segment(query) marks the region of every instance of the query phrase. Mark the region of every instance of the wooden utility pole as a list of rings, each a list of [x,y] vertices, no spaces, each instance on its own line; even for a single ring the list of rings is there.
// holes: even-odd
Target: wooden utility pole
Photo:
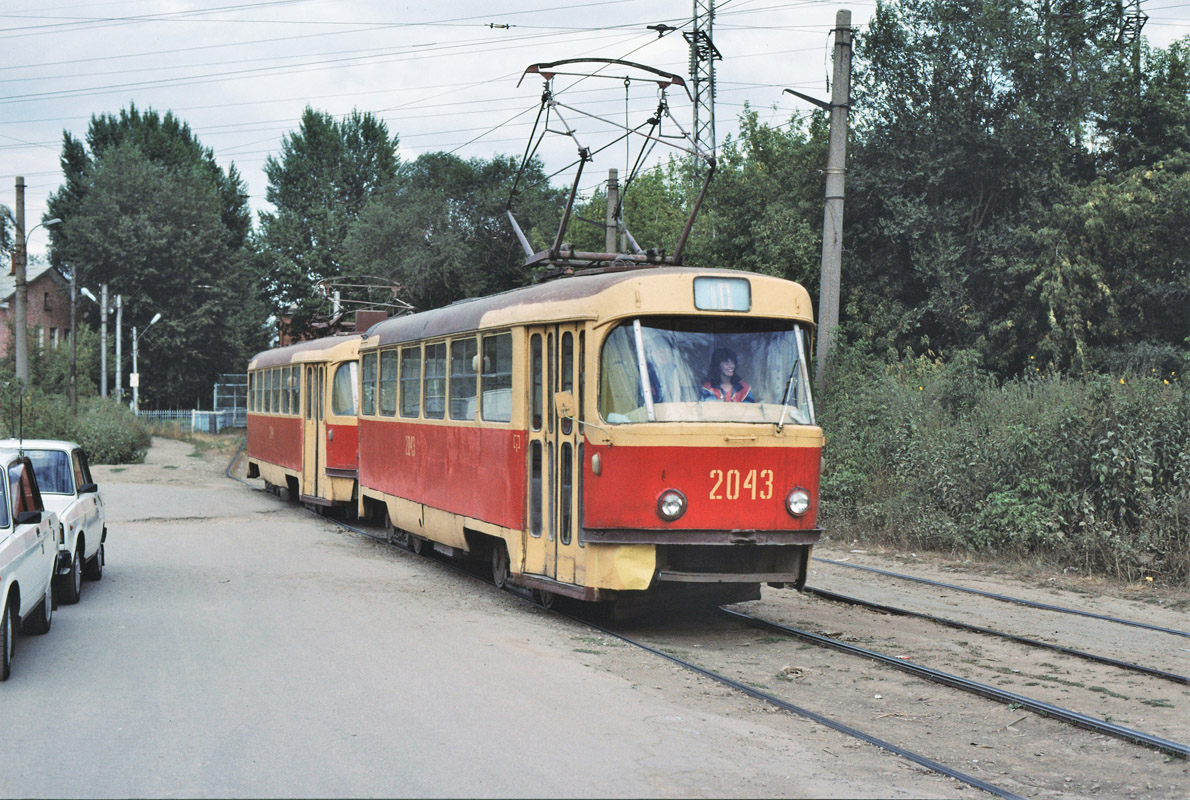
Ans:
[[[830,112],[829,145],[827,164],[819,308],[817,359],[815,381],[817,392],[823,392],[831,376],[834,336],[839,320],[846,150],[850,94],[850,80],[852,47],[851,14],[849,10],[839,10],[836,18],[834,60]]]

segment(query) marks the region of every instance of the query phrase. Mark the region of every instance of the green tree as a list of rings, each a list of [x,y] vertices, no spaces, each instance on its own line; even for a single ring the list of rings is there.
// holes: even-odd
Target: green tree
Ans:
[[[168,112],[163,116],[151,109],[142,112],[133,104],[116,115],[92,116],[84,143],[65,130],[61,162],[65,183],[49,198],[47,216],[67,220],[89,191],[87,172],[110,150],[124,144],[135,144],[147,159],[166,168],[178,170],[194,170],[213,186],[219,198],[221,219],[232,247],[244,246],[251,228],[251,221],[248,209],[246,187],[234,164],[226,172],[219,166],[211,149],[203,146],[190,130],[189,125]],[[55,266],[63,268],[74,254],[69,245],[69,226],[49,228],[52,246],[50,255]]]
[[[209,148],[203,147],[186,124],[169,112],[141,111],[133,105],[117,114],[92,117],[84,142],[66,131],[61,158],[65,182],[49,199],[47,215],[61,217],[64,223],[50,228],[52,262],[66,273],[77,271],[82,286],[106,283],[126,300],[125,325],[143,328],[157,311],[164,313],[164,321],[140,342],[141,369],[148,377],[140,393],[145,404],[191,405],[208,397],[211,383],[218,372],[241,372],[248,357],[267,343],[262,327],[266,314],[245,248],[250,228],[246,189],[233,164],[225,173]],[[91,380],[99,383],[97,365]]]
[[[291,318],[291,329],[300,334],[325,304],[315,290],[320,280],[354,273],[343,250],[349,231],[370,198],[394,180],[399,163],[396,153],[399,137],[389,135],[386,124],[369,113],[354,112],[343,121],[306,107],[298,130],[284,137],[280,157],[268,156],[264,169],[269,181],[266,197],[277,211],[261,214],[257,247],[274,311]]]
[[[192,406],[205,400],[218,373],[242,371],[248,357],[264,344],[260,326],[263,313],[244,249],[236,245],[223,220],[224,200],[202,167],[171,168],[146,156],[135,142],[126,142],[110,148],[85,173],[81,200],[64,221],[70,250],[69,262],[95,282],[106,283],[125,297],[125,325],[137,325],[143,332],[156,312],[164,316],[140,341],[138,368],[144,377],[139,394],[146,405]]]
[[[988,355],[988,365],[1001,372],[1021,368],[1032,344],[1012,319],[1029,277],[1014,281],[1004,268],[1031,255],[1010,249],[1022,243],[1012,232],[1035,224],[1069,184],[1094,179],[1099,130],[1109,92],[1122,67],[1115,50],[1115,5],[1104,0],[1073,1],[1060,6],[1046,0],[994,0],[974,6],[955,0],[902,0],[880,5],[857,45],[855,137],[848,192],[849,243],[847,315],[861,337],[896,347],[975,348]]]
[[[524,266],[525,256],[508,222],[506,211],[510,190],[517,175],[517,164],[509,157],[465,160],[445,153],[429,153],[402,167],[398,179],[366,206],[344,247],[353,271],[392,279],[404,287],[404,298],[420,310],[437,307],[458,299],[498,292],[524,284],[531,276]],[[517,199],[517,219],[532,240],[553,243],[560,192],[547,186],[538,163],[532,163],[522,178],[522,186],[528,186]]]
[[[688,242],[682,261],[700,266],[742,269],[784,277],[817,288],[821,251],[822,168],[826,157],[826,121],[816,114],[806,125],[795,119],[777,128],[760,122],[757,112],[747,108],[740,118],[740,133],[722,144],[714,176]],[[674,158],[636,177],[623,194],[624,222],[641,247],[673,253],[703,181],[686,158]],[[603,228],[573,222],[570,237],[581,250],[603,251],[605,243]],[[607,193],[602,188],[577,210],[576,216],[592,220],[605,220]]]

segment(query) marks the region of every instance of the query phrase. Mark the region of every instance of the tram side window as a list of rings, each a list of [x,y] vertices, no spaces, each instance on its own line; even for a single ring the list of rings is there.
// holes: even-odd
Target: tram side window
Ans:
[[[482,400],[482,417],[485,421],[500,422],[507,422],[511,421],[512,369],[512,337],[510,333],[483,337]]]
[[[290,399],[289,412],[291,415],[300,416],[300,384],[301,368],[295,366],[290,369],[285,389],[289,394]]]
[[[542,353],[542,343],[540,334],[532,334],[530,348],[531,396],[530,402],[531,410],[531,424],[533,430],[540,430],[542,426],[542,370],[543,366]]]
[[[562,444],[560,455],[560,485],[559,489],[560,501],[560,540],[563,545],[570,545],[572,537],[573,475],[573,446],[571,442],[567,441]]]
[[[417,418],[420,412],[421,380],[421,352],[419,347],[408,347],[401,350],[400,385],[400,405],[402,417]]]
[[[280,402],[280,393],[281,388],[280,373],[280,369],[273,369],[271,372],[271,379],[272,393],[271,408],[274,413],[279,413],[281,409]]]
[[[474,337],[464,339],[452,340],[450,347],[451,351],[449,384],[450,398],[450,418],[460,420],[475,420],[477,393],[477,373],[476,369],[477,343]]]
[[[540,440],[532,440],[530,444],[530,484],[529,488],[530,494],[530,534],[538,538],[542,533],[542,444]]]
[[[442,342],[425,346],[424,411],[426,418],[442,419],[445,415],[446,395],[446,342]]]
[[[365,415],[372,415],[376,413],[376,388],[378,355],[374,352],[363,355],[361,362],[362,384],[362,400],[361,413]]]
[[[285,367],[280,370],[281,382],[280,394],[281,400],[281,413],[288,415],[292,413],[291,397],[290,392],[290,383],[292,371],[292,367]]]
[[[381,352],[380,357],[379,394],[379,414],[386,416],[396,416],[396,407],[398,372],[398,352],[395,348]]]
[[[332,414],[338,415],[349,416],[356,414],[358,382],[358,363],[353,361],[340,364],[336,370],[332,385]]]

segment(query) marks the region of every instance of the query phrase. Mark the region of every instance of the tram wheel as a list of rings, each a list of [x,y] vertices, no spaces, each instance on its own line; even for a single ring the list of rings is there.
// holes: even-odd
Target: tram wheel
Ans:
[[[384,527],[387,543],[391,545],[394,541],[395,535],[395,526],[394,526],[386,508],[384,512]]]
[[[537,591],[538,601],[542,607],[548,610],[552,610],[556,607],[558,600],[558,595],[552,591],[541,589]]]
[[[419,536],[412,534],[408,534],[409,548],[415,555],[422,555],[425,548],[426,540]]]
[[[509,557],[506,545],[503,541],[498,541],[492,546],[491,555],[492,576],[494,585],[499,589],[503,589],[508,581],[509,575]]]

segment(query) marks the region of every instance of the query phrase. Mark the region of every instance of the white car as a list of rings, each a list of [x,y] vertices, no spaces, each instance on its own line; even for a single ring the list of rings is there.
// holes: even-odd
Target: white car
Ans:
[[[80,446],[70,441],[36,439],[19,441],[10,439],[0,441],[0,448],[18,449],[28,457],[35,471],[45,507],[55,513],[59,519],[58,540],[57,598],[61,602],[67,604],[77,603],[80,597],[83,577],[99,581],[104,566],[106,531],[103,501],[91,476],[86,455]]]
[[[9,678],[17,630],[40,635],[50,630],[54,605],[54,580],[58,558],[57,536],[59,524],[56,514],[44,508],[33,466],[27,457],[14,450],[0,449],[0,465],[7,477],[0,492],[0,650],[0,681]]]

